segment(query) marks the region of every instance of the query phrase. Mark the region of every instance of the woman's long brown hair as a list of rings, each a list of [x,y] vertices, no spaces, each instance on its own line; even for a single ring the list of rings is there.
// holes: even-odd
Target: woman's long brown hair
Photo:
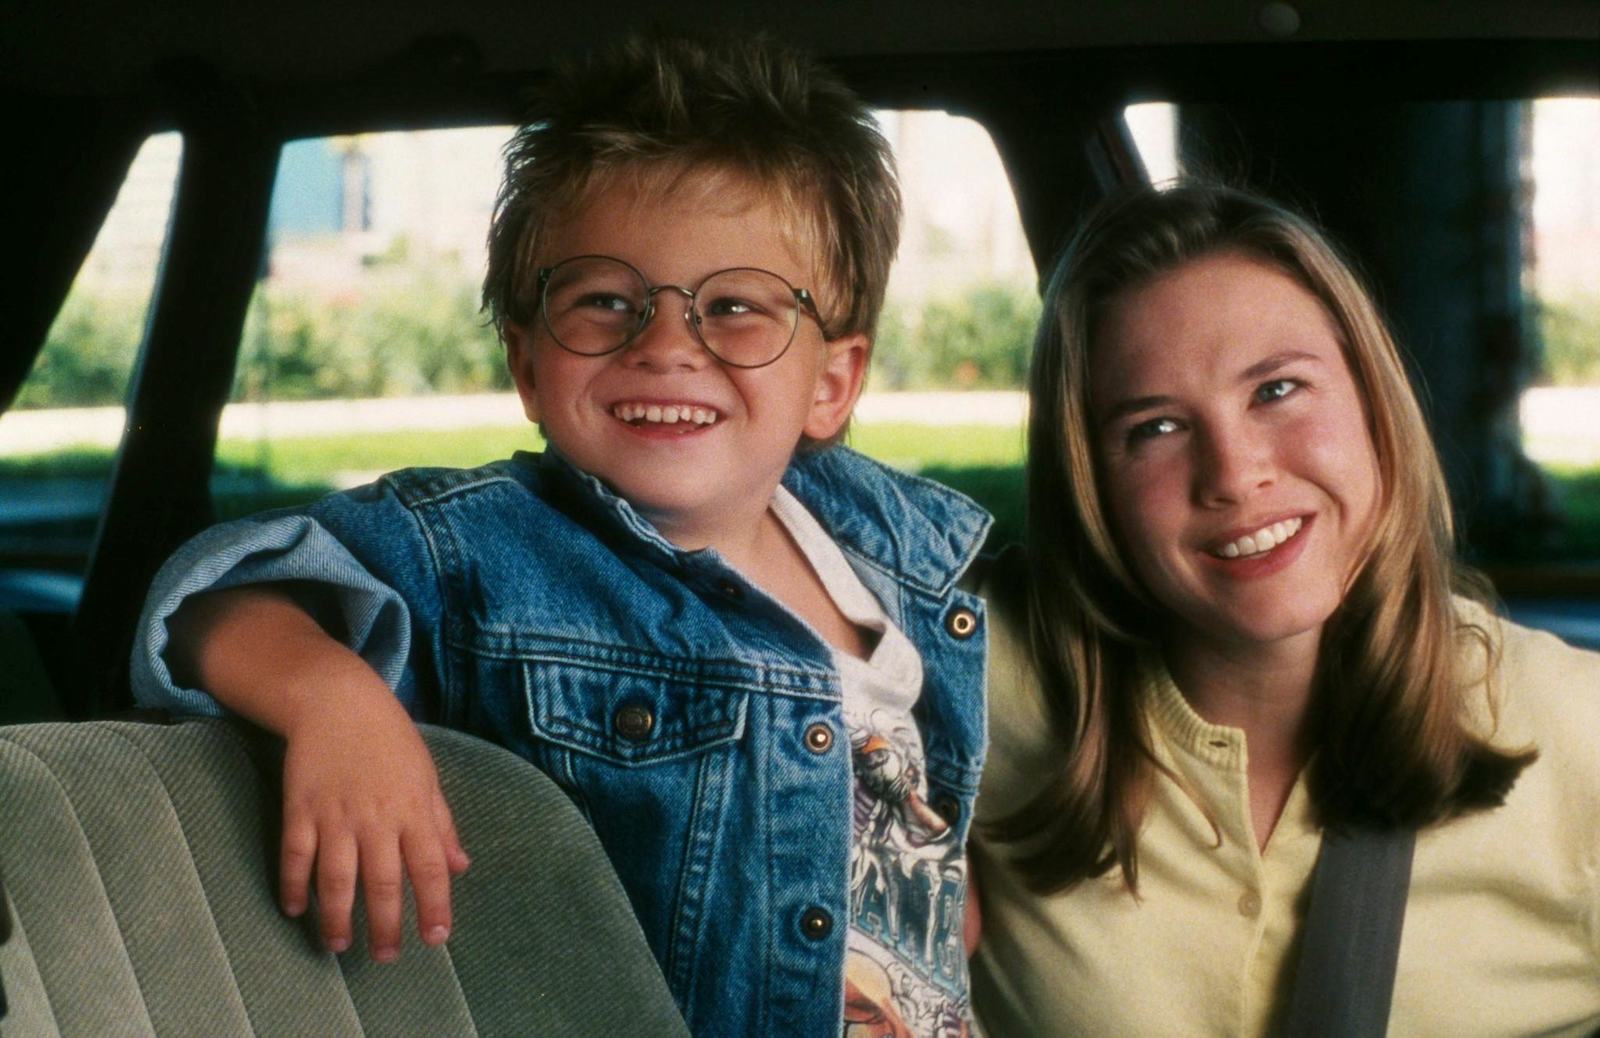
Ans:
[[[1447,490],[1426,425],[1394,342],[1361,282],[1320,232],[1299,216],[1261,197],[1231,188],[1191,182],[1160,190],[1144,188],[1110,199],[1090,216],[1064,252],[1047,288],[1030,374],[1027,541],[1026,558],[997,574],[997,602],[1024,630],[1065,762],[1033,800],[989,828],[993,838],[1018,844],[1014,861],[1033,888],[1052,892],[1119,866],[1130,889],[1138,890],[1137,834],[1158,771],[1142,707],[1143,656],[1156,651],[1166,612],[1148,594],[1117,543],[1099,492],[1089,409],[1090,366],[1097,324],[1107,301],[1193,259],[1224,251],[1243,253],[1281,269],[1322,302],[1340,330],[1344,352],[1365,403],[1381,477],[1381,502],[1365,561],[1324,633],[1312,701],[1313,752],[1307,778],[1315,813],[1323,827],[1419,827],[1475,809],[1498,805],[1535,752],[1502,753],[1469,728],[1465,697],[1495,672],[1489,632],[1459,618],[1453,595],[1486,599],[1483,581],[1456,561]]]

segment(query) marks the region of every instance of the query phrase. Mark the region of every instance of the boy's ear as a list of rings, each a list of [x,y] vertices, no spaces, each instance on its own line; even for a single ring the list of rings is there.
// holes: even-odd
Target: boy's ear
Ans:
[[[826,343],[827,354],[820,372],[810,413],[803,432],[813,440],[826,440],[834,436],[848,421],[862,389],[870,352],[871,340],[865,333],[854,333]]]
[[[538,410],[533,371],[533,340],[531,332],[524,326],[508,321],[503,324],[503,336],[507,352],[507,365],[523,404],[525,414],[530,421],[536,423],[540,421]]]

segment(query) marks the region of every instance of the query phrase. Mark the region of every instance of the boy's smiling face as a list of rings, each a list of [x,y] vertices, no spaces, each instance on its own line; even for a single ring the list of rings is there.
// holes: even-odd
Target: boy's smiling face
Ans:
[[[746,535],[758,525],[802,435],[824,440],[846,422],[861,386],[868,354],[867,336],[856,333],[828,342],[811,316],[801,316],[792,344],[778,360],[762,368],[742,369],[722,364],[701,345],[682,315],[689,301],[669,290],[656,296],[656,314],[634,340],[620,350],[598,357],[573,354],[554,342],[540,318],[506,328],[510,367],[529,418],[540,423],[549,441],[576,466],[602,479],[681,548],[716,546]],[[632,181],[622,177],[591,192],[576,206],[572,218],[548,227],[537,260],[541,268],[581,254],[617,257],[638,269],[653,284],[694,288],[713,272],[735,267],[757,267],[780,275],[794,286],[821,293],[818,268],[787,230],[796,223],[759,192],[728,181],[725,190],[708,190],[689,173],[689,186],[642,194]],[[677,424],[648,420],[654,408],[680,410]]]

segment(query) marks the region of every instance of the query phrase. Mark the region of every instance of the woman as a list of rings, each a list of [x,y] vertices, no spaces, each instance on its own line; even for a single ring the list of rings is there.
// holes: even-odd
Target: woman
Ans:
[[[1355,276],[1313,227],[1267,201],[1223,187],[1188,185],[1124,197],[1100,209],[1074,239],[1050,284],[1031,377],[1029,558],[996,574],[1000,614],[991,649],[991,753],[978,805],[984,921],[973,996],[991,1034],[1258,1035],[1282,1024],[1309,882],[1325,830],[1418,830],[1389,1022],[1391,1034],[1588,1034],[1600,1021],[1600,658],[1494,618],[1475,579],[1453,559],[1450,511],[1439,466],[1394,343]]]

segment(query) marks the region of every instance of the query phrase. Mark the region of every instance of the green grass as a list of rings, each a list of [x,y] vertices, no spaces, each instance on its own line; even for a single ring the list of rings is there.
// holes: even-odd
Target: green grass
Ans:
[[[1546,468],[1565,520],[1561,534],[1564,550],[1560,553],[1564,558],[1600,559],[1600,466],[1589,468],[1567,465],[1551,465]]]
[[[542,439],[532,427],[489,427],[439,431],[405,431],[280,439],[263,448],[253,441],[225,440],[219,445],[218,458],[222,465],[241,468],[265,467],[276,480],[296,483],[323,480],[335,473],[382,472],[409,466],[473,466],[504,457],[518,449],[540,450]],[[929,426],[910,423],[861,424],[852,430],[848,442],[854,448],[899,467],[917,471],[927,466],[1017,465],[1024,455],[1021,429],[987,426]]]
[[[218,445],[218,466],[225,471],[258,470],[264,477],[290,484],[325,483],[339,473],[381,472],[416,465],[472,466],[509,455],[516,449],[539,450],[543,441],[534,428],[488,426],[480,428],[438,431],[403,431],[285,438],[265,443],[249,440],[224,440]],[[927,426],[909,422],[856,425],[847,442],[858,450],[902,468],[918,470],[928,467],[1010,466],[1022,463],[1023,447],[1021,429],[989,426]],[[0,459],[0,479],[18,479],[61,477],[103,478],[109,471],[113,455],[111,449],[74,448],[62,451]]]
[[[218,450],[218,511],[224,517],[309,500],[340,484],[411,465],[473,466],[524,449],[538,450],[542,441],[532,427],[490,426],[446,431],[413,431],[288,438],[265,444],[242,440],[223,441]],[[997,516],[991,544],[1021,539],[1023,518],[1023,433],[1017,428],[986,426],[938,426],[909,423],[858,424],[849,435],[849,445],[890,464],[934,478],[969,494]],[[1550,466],[1546,470],[1566,520],[1554,542],[1542,545],[1537,555],[1543,561],[1600,559],[1600,467]],[[78,448],[48,454],[0,458],[0,483],[53,478],[104,479],[111,469],[111,451]]]
[[[411,466],[471,467],[508,456],[517,449],[539,450],[543,442],[534,428],[498,426],[438,431],[401,431],[286,438],[264,444],[247,440],[224,440],[218,445],[218,465],[241,469],[262,469],[277,481],[300,484],[334,481],[342,474],[380,473]]]
[[[940,426],[911,423],[863,424],[852,429],[847,443],[856,449],[895,466],[917,471],[930,467],[1020,466],[1024,457],[1024,435],[1021,427],[987,426]]]
[[[336,484],[407,466],[432,465],[469,467],[506,456],[518,449],[538,450],[543,442],[533,428],[493,426],[474,429],[387,433],[282,439],[264,447],[251,441],[224,441],[218,448],[219,469],[234,474],[234,492],[218,494],[218,512],[226,517],[314,498]],[[1023,439],[1021,429],[990,426],[930,426],[911,423],[857,424],[847,441],[852,447],[892,465],[937,479],[974,497],[997,516],[992,544],[1020,539],[1022,528],[1022,475]]]
[[[18,455],[0,458],[0,482],[65,478],[103,480],[108,479],[113,461],[113,450],[109,448],[75,447],[46,453]]]

